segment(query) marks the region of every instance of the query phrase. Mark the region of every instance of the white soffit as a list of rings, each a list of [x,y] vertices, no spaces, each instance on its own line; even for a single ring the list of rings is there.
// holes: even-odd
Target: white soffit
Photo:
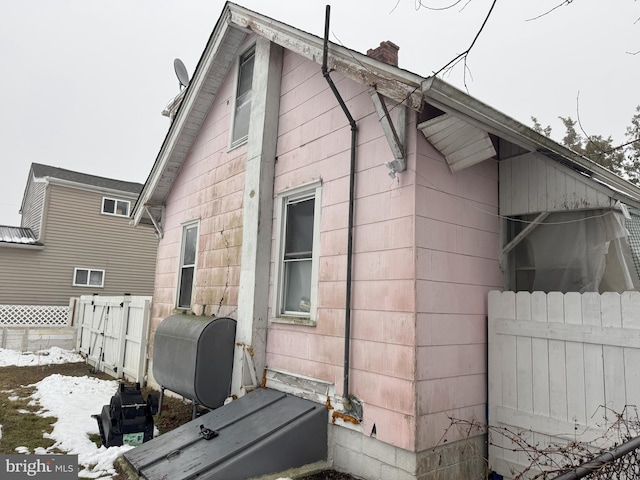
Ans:
[[[495,156],[497,153],[487,132],[450,114],[445,114],[419,124],[418,127],[433,146],[443,154],[452,172],[457,172]]]

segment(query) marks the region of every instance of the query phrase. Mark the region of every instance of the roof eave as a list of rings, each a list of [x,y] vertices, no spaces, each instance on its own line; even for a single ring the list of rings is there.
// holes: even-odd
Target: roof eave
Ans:
[[[470,96],[449,84],[435,77],[429,77],[423,81],[421,90],[426,101],[439,109],[461,115],[471,123],[486,129],[490,132],[531,151],[536,151],[549,155],[557,160],[554,156],[564,159],[595,179],[613,188],[613,190],[622,193],[628,201],[636,206],[640,205],[640,188],[598,164],[544,136],[514,119]]]

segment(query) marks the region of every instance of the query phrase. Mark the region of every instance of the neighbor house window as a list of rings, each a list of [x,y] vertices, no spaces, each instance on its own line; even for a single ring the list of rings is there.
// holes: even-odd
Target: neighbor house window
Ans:
[[[198,234],[198,224],[191,224],[183,227],[179,277],[178,293],[177,308],[190,308],[191,304],[193,288],[195,276],[195,270],[197,246]]]
[[[320,205],[320,183],[289,191],[278,196],[278,221],[279,225],[277,243],[278,256],[275,267],[277,282],[275,302],[276,317],[299,317],[315,319],[317,283]]]
[[[100,287],[104,287],[104,277],[105,271],[101,270],[82,268],[74,268],[73,286]]]
[[[102,208],[102,213],[105,214],[128,217],[130,210],[130,202],[125,200],[121,200],[103,197]]]
[[[255,53],[255,47],[240,56],[239,62],[235,104],[231,142],[232,147],[245,141],[248,135],[251,108],[252,88],[252,83]]]

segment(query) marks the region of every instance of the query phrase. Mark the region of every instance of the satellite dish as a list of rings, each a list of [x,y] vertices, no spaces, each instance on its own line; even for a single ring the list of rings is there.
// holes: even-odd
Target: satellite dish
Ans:
[[[184,64],[178,57],[174,61],[174,69],[177,77],[181,86],[186,88],[189,84],[190,81],[188,73]]]

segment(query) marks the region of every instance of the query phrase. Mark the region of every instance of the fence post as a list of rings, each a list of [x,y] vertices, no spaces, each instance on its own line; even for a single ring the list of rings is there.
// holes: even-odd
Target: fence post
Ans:
[[[122,309],[122,313],[119,336],[118,343],[118,362],[116,366],[117,370],[118,378],[123,378],[124,376],[125,355],[126,345],[126,339],[128,328],[130,308],[131,296],[125,295],[120,305]]]
[[[144,380],[146,370],[149,339],[148,341],[151,309],[150,310],[151,300],[145,300],[144,303],[143,318],[143,322],[141,336],[137,380],[143,384],[147,384]]]

